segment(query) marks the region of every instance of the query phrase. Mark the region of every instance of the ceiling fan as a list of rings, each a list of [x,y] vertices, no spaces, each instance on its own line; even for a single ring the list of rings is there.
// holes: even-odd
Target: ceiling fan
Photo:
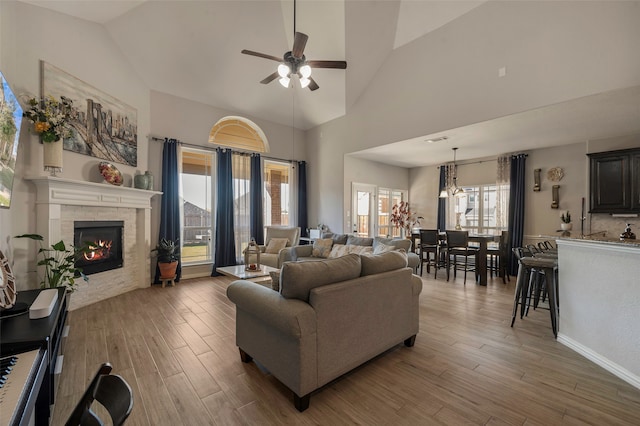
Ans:
[[[319,86],[311,76],[312,67],[313,68],[346,69],[347,65],[346,61],[332,60],[307,60],[304,54],[304,51],[308,38],[306,34],[296,31],[296,2],[294,1],[294,42],[292,50],[285,53],[282,58],[270,55],[244,49],[240,53],[272,60],[280,63],[276,71],[263,79],[260,83],[267,84],[280,77],[279,81],[282,86],[289,87],[292,75],[296,75],[299,79],[302,88],[308,87],[312,91],[318,90]]]

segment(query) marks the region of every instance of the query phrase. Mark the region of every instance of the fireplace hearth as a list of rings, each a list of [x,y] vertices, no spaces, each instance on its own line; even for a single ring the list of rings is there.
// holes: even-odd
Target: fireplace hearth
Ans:
[[[74,221],[74,245],[77,247],[86,247],[85,251],[80,257],[76,259],[75,266],[81,268],[85,275],[89,275],[123,267],[123,233],[124,221]]]

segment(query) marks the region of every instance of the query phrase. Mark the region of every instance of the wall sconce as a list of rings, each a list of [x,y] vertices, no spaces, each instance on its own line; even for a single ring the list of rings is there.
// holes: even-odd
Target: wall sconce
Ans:
[[[559,207],[559,185],[553,185],[552,188],[552,201],[551,208],[554,209],[558,209]]]
[[[541,189],[540,179],[541,173],[541,169],[539,168],[534,170],[534,184],[533,191],[535,192],[539,192]]]

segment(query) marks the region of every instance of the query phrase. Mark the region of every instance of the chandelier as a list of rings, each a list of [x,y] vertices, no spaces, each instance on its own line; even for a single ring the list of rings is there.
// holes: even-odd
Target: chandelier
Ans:
[[[453,167],[453,172],[452,183],[449,187],[442,190],[439,196],[441,198],[448,198],[450,194],[456,197],[460,196],[464,196],[464,192],[463,188],[457,186],[457,177],[456,156],[456,152],[458,148],[454,147],[452,149],[454,153]]]

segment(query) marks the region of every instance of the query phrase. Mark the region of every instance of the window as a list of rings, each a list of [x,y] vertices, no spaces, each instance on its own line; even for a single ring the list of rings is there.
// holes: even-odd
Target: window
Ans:
[[[498,234],[504,229],[497,225],[496,206],[496,202],[497,188],[495,184],[475,186],[464,186],[464,196],[450,197],[450,206],[454,216],[455,224],[459,224],[461,228],[475,234]]]
[[[212,216],[214,195],[214,184],[212,176],[214,176],[215,153],[195,149],[181,148],[181,171],[180,176],[183,212],[182,240],[181,257],[183,264],[213,263],[213,240],[212,235],[214,235]]]
[[[295,221],[292,209],[292,193],[293,189],[292,180],[292,168],[290,163],[271,160],[264,160],[264,181],[263,202],[264,226],[270,226],[274,225],[293,226]]]
[[[398,204],[402,201],[408,199],[406,191],[387,189],[389,188],[378,188],[378,205],[377,220],[378,226],[377,235],[384,237],[401,237],[401,230],[390,224],[390,215],[394,205]]]

